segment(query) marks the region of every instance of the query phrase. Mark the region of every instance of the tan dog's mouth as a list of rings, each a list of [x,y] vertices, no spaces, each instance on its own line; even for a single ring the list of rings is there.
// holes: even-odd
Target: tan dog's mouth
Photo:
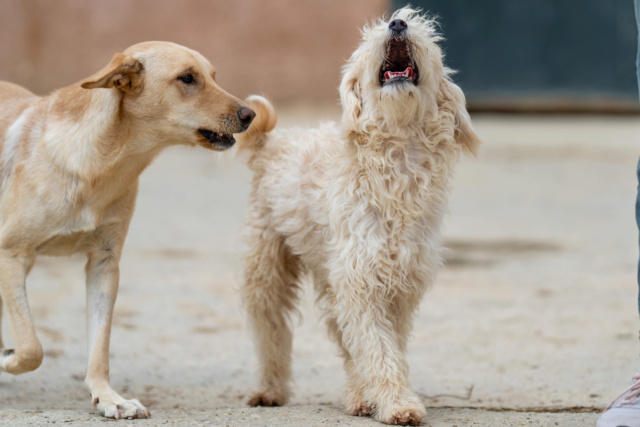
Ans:
[[[419,77],[419,72],[413,58],[412,46],[410,40],[406,37],[398,38],[393,36],[386,44],[385,58],[379,72],[379,77],[381,86],[403,82],[408,82],[416,85]]]
[[[219,150],[225,150],[233,146],[236,141],[232,134],[220,134],[210,130],[206,129],[197,129],[199,134],[205,141],[209,143],[212,148]]]

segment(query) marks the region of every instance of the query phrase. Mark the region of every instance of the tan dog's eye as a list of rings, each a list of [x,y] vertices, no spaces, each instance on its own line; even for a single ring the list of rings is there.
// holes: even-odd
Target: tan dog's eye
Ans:
[[[182,82],[187,84],[191,84],[195,83],[195,79],[193,78],[192,74],[185,74],[178,77],[178,80],[182,81]]]

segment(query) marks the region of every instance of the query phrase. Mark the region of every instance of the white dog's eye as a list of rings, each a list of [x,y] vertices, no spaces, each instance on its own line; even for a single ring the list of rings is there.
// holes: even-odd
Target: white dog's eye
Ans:
[[[195,82],[194,78],[193,78],[192,74],[186,74],[179,76],[177,79],[187,84],[191,84]]]

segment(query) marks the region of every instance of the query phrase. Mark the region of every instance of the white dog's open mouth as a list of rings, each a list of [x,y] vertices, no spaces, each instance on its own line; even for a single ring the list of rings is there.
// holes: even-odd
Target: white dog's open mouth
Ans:
[[[391,37],[386,44],[386,50],[385,59],[381,67],[379,75],[381,86],[401,82],[409,82],[417,85],[419,72],[413,58],[412,48],[410,40],[406,37],[402,38]]]

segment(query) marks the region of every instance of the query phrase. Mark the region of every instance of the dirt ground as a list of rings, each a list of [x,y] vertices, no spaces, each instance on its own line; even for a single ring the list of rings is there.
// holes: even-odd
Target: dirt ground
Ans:
[[[543,117],[482,115],[473,118],[485,145],[477,158],[464,159],[458,168],[444,233],[449,248],[448,265],[424,300],[409,349],[412,383],[429,409],[426,426],[593,426],[599,412],[627,383],[640,364],[635,279],[638,254],[634,209],[636,186],[635,170],[640,148],[640,117]],[[164,425],[375,425],[371,419],[346,416],[341,405],[344,374],[335,346],[329,342],[308,293],[295,340],[295,396],[285,408],[246,408],[243,403],[255,380],[256,361],[239,302],[240,232],[251,176],[241,159],[216,155],[202,149],[172,148],[163,153],[142,176],[138,204],[121,263],[121,282],[111,342],[111,375],[113,387],[125,397],[140,399],[153,413],[149,420],[118,421],[123,425],[149,426]],[[45,363],[35,372],[15,377],[0,375],[0,426],[61,424],[102,426],[105,421],[92,409],[83,383],[86,355],[83,256],[67,258],[40,258],[29,278],[28,291],[35,323],[45,349]],[[314,125],[320,119],[336,119],[339,113],[335,108],[292,108],[281,110],[281,126]]]

